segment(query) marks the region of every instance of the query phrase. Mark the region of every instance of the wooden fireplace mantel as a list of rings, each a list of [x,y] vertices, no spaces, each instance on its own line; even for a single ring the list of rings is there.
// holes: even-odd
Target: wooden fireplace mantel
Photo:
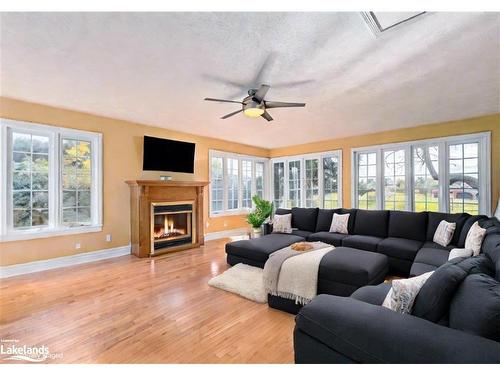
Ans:
[[[130,180],[125,182],[129,185],[130,191],[131,239],[132,253],[139,257],[148,257],[152,255],[157,255],[168,251],[181,250],[200,246],[204,244],[203,205],[204,188],[210,182],[202,181],[173,181],[151,180]],[[195,218],[193,222],[195,235],[191,244],[185,244],[163,250],[152,252],[151,212],[153,203],[163,203],[184,202],[187,201],[193,202],[193,209],[195,213]]]
[[[129,180],[125,182],[130,186],[154,186],[177,187],[203,187],[208,185],[210,183],[207,181],[177,181],[169,180],[171,181],[155,180]]]

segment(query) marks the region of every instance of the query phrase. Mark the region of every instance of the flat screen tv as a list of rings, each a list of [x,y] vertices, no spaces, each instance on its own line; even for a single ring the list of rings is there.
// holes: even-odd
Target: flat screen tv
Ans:
[[[167,139],[157,138],[144,135],[143,170],[177,172],[190,173],[194,173],[195,143],[184,142]]]

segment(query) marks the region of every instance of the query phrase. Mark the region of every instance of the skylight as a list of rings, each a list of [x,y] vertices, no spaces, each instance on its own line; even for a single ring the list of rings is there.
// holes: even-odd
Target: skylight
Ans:
[[[424,14],[426,12],[361,12],[366,22],[375,35],[379,34],[413,19],[419,16]]]

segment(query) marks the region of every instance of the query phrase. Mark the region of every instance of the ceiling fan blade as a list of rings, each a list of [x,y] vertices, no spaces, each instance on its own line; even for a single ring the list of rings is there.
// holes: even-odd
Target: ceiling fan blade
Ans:
[[[235,111],[226,115],[220,118],[222,119],[226,119],[230,117],[243,111],[243,109],[242,109]]]
[[[295,87],[307,84],[315,81],[311,79],[307,79],[309,80],[304,80],[288,82],[284,83],[274,83],[272,84],[273,88],[288,88]]]
[[[204,100],[209,101],[222,102],[226,102],[233,103],[244,104],[240,101],[237,101],[221,99],[209,98],[204,98]]]
[[[265,75],[269,75],[269,71],[274,63],[276,59],[276,53],[272,52],[267,55],[260,68],[256,75],[254,77],[252,83],[255,86],[260,84],[264,81]]]
[[[203,77],[209,80],[217,83],[221,83],[225,85],[229,85],[243,90],[248,86],[246,83],[239,82],[221,77],[208,74],[203,74]]]
[[[270,87],[270,86],[262,83],[260,87],[254,95],[253,97],[254,101],[256,101],[259,103],[261,103],[268,91]]]
[[[273,119],[267,111],[265,111],[261,116],[268,121],[273,121]]]
[[[269,101],[265,101],[265,106],[267,109],[271,108],[290,107],[305,107],[306,103],[293,103],[283,102]]]

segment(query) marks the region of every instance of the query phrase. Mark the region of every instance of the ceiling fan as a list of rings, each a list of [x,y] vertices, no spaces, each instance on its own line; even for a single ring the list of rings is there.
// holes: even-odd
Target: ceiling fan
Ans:
[[[256,118],[257,117],[262,117],[268,121],[272,121],[273,119],[267,111],[267,109],[289,107],[304,107],[306,103],[293,103],[270,101],[263,100],[268,91],[270,86],[265,84],[261,84],[259,89],[252,89],[248,90],[248,96],[241,101],[210,98],[204,98],[208,101],[225,102],[241,104],[242,105],[242,109],[232,112],[220,118],[225,119],[242,112],[248,117]]]

